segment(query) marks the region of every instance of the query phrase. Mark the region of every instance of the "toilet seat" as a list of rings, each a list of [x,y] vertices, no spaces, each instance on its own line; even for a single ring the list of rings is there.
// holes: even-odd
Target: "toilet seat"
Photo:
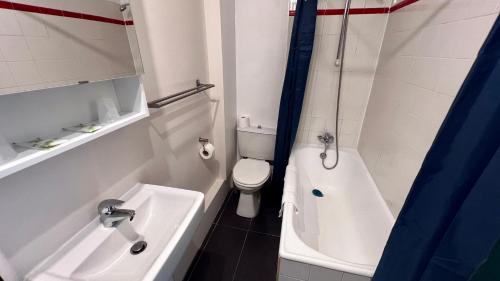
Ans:
[[[270,175],[270,166],[268,162],[262,160],[250,159],[242,159],[238,161],[233,170],[233,179],[236,185],[246,188],[252,189],[258,187],[262,185],[266,182]]]

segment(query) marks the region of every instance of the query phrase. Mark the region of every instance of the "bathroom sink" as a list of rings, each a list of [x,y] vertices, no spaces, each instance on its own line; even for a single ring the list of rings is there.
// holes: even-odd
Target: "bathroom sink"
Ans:
[[[121,198],[125,203],[120,207],[137,211],[132,222],[126,221],[122,222],[118,227],[105,227],[97,218],[66,243],[55,253],[43,262],[27,275],[27,280],[37,281],[88,280],[124,281],[147,280],[170,280],[173,273],[200,221],[203,213],[203,194],[198,192],[168,187],[139,184]],[[144,240],[148,245],[141,253],[134,255],[130,254],[132,245],[139,240]],[[132,237],[137,233],[140,237]]]

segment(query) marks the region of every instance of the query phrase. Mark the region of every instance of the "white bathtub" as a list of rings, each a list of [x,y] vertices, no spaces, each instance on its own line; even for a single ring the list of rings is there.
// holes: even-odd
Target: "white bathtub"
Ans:
[[[344,280],[370,280],[379,261],[394,222],[394,218],[381,196],[363,161],[355,149],[340,149],[340,162],[336,169],[328,171],[322,167],[319,155],[322,151],[322,147],[304,146],[297,146],[292,153],[285,179],[285,190],[296,192],[297,213],[292,203],[285,203],[280,243],[280,253],[281,263],[280,270],[281,280],[291,277],[301,280],[312,280],[313,270],[333,271],[328,274],[333,274],[329,280],[334,280],[334,275],[350,274],[361,278],[344,278]],[[322,198],[313,196],[311,191],[316,188],[325,194]],[[327,165],[334,160],[335,150],[329,150]],[[304,265],[306,269],[290,268]],[[300,276],[291,276],[301,270]]]

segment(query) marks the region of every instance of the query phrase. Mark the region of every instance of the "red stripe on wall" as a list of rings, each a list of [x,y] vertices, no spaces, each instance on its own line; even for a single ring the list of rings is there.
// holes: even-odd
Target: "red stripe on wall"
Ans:
[[[66,11],[61,11],[63,17],[67,17],[80,19],[84,18],[82,16],[82,14],[74,12]]]
[[[134,25],[132,20],[125,21],[120,19],[116,19],[99,16],[88,14],[81,13],[49,8],[30,5],[13,2],[8,1],[4,0],[0,0],[0,9],[9,9],[19,11],[49,15],[65,17],[74,18],[93,21],[102,22],[120,25]]]
[[[389,8],[351,8],[350,10],[350,14],[352,15],[369,14],[382,14],[389,13]],[[337,15],[343,15],[344,11],[344,9],[318,9],[317,14],[318,16]],[[294,16],[296,15],[296,11],[289,11],[289,16]]]
[[[351,9],[350,10],[350,14],[355,14],[353,15],[360,14],[384,14],[389,12],[389,8],[353,8]],[[344,13],[344,9],[336,9],[330,10],[332,9],[327,9],[325,10],[318,10],[318,15],[341,15]]]
[[[6,1],[0,1],[0,8],[3,9],[11,9],[13,8],[11,3]]]
[[[58,16],[64,16],[63,12],[62,10],[50,9],[52,8],[39,7],[39,13],[44,14]]]
[[[414,3],[420,0],[404,0],[399,3],[389,8],[382,7],[378,8],[351,8],[349,13],[352,15],[369,14],[384,14],[393,12]],[[318,9],[317,14],[318,16],[337,15],[343,15],[345,9]],[[297,11],[289,11],[289,16],[295,16]]]

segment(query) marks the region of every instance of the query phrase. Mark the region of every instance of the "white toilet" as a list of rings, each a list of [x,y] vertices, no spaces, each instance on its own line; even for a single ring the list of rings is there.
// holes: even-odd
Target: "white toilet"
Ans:
[[[260,203],[260,193],[259,191],[269,178],[271,174],[271,165],[264,160],[272,161],[274,157],[274,152],[276,132],[274,129],[257,127],[238,127],[237,132],[237,138],[239,153],[242,159],[238,161],[233,169],[233,180],[235,185],[240,191],[239,202],[237,208],[237,214],[242,217],[253,218],[258,214]]]

